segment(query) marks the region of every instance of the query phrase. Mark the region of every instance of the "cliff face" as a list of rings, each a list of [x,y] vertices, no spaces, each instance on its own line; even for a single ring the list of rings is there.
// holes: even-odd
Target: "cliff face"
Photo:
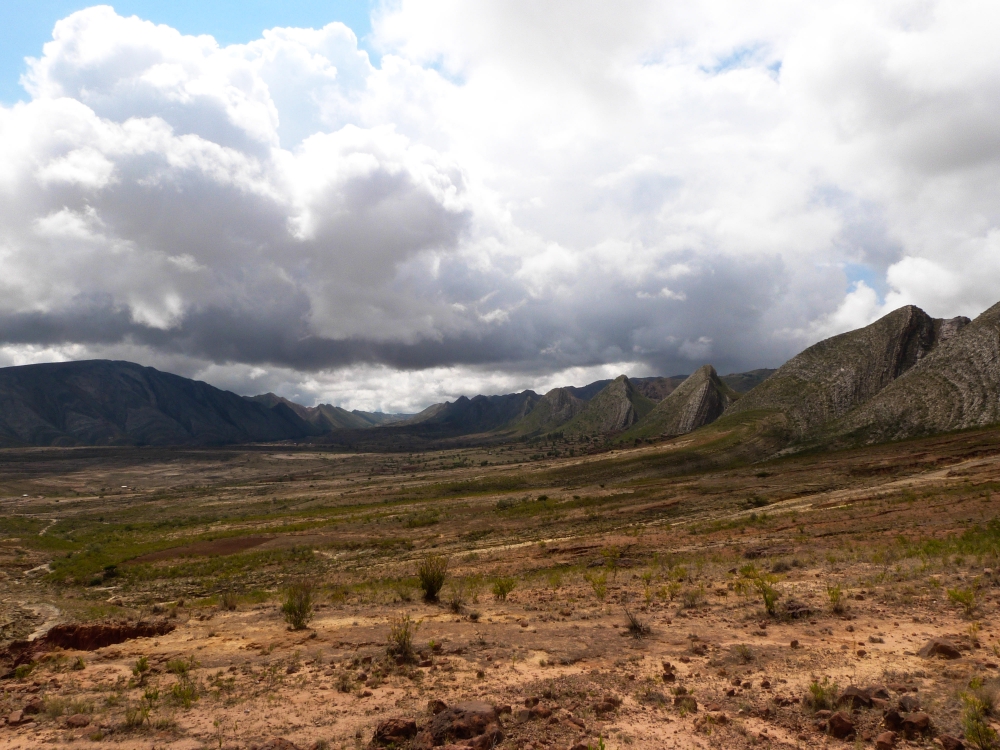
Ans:
[[[869,401],[857,408],[823,431],[821,437],[824,441],[873,443],[986,425],[1000,422],[1000,302],[965,326],[966,319],[943,320],[938,328],[939,345],[911,369]]]
[[[930,354],[941,342],[955,339],[969,319],[957,318],[949,321],[935,320],[915,306],[907,306],[890,313],[867,327],[829,338],[810,347],[789,361],[727,410],[727,416],[754,411],[780,413],[789,440],[799,440],[829,421],[837,419],[872,398]]]
[[[654,408],[655,404],[636,390],[625,375],[621,375],[591,399],[580,413],[561,428],[564,435],[604,434],[621,431],[633,425]]]
[[[682,435],[714,422],[733,403],[738,399],[739,395],[723,382],[711,365],[705,365],[690,376],[631,429],[623,435],[622,439]]]

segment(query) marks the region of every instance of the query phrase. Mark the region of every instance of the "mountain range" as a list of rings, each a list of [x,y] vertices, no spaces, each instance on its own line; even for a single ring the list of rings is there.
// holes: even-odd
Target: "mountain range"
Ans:
[[[245,398],[203,383],[128,362],[98,361],[41,364],[0,369],[0,445],[196,445],[324,439],[338,435],[401,435],[412,441],[422,436],[466,436],[472,439],[597,439],[622,445],[691,434],[700,454],[752,460],[791,451],[879,442],[1000,423],[1000,303],[975,318],[935,319],[916,306],[905,306],[862,328],[817,342],[775,370],[763,369],[721,376],[707,363],[689,376],[603,379],[581,387],[563,386],[540,395],[531,390],[502,395],[465,397],[434,405],[415,415],[350,411],[327,404],[308,408],[271,393]]]

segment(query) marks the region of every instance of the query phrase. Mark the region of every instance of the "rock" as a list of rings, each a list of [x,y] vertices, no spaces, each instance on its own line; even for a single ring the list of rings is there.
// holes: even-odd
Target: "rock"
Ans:
[[[918,651],[918,655],[929,658],[935,656],[939,656],[946,659],[956,659],[961,658],[961,652],[955,645],[946,639],[938,638],[932,639]]]
[[[539,698],[532,696],[533,697],[525,698],[524,703],[525,707],[529,708],[533,708],[539,704]]]
[[[875,743],[876,750],[891,750],[895,747],[896,741],[896,733],[891,731],[881,732],[876,738]]]
[[[85,714],[78,714],[69,715],[65,720],[66,726],[73,728],[82,728],[88,726],[90,723],[90,717]]]
[[[908,695],[903,695],[898,702],[899,710],[907,713],[919,710],[920,706],[920,702],[918,696]]]
[[[442,701],[438,699],[433,699],[428,702],[428,712],[434,715],[436,715],[447,709],[447,705]]]
[[[40,713],[44,710],[44,704],[40,699],[36,698],[27,703],[22,710],[23,714],[28,715],[36,715]]]
[[[533,715],[539,718],[544,719],[549,719],[552,715],[552,711],[547,707],[543,706],[539,706],[532,710]]]
[[[873,699],[888,700],[890,699],[890,694],[887,688],[883,686],[874,686],[874,687],[865,688],[868,693]]]
[[[848,686],[837,699],[836,704],[839,707],[847,707],[851,710],[858,710],[862,708],[869,708],[872,704],[872,698],[868,691],[854,686]]]
[[[793,639],[790,643],[790,648],[795,649],[799,648],[799,642],[797,639]]]
[[[416,722],[412,719],[398,718],[391,718],[378,723],[371,742],[372,745],[399,745],[415,736],[417,732]]]
[[[534,718],[533,714],[531,710],[526,708],[518,709],[514,715],[515,720],[519,723],[526,723]]]
[[[895,709],[891,709],[886,711],[883,717],[883,723],[888,730],[897,731],[901,729],[903,721],[902,715]]]
[[[662,676],[663,681],[669,683],[675,682],[676,678],[675,674],[672,672],[665,672]]]
[[[912,738],[926,733],[930,730],[931,724],[931,720],[928,714],[920,712],[914,712],[906,715],[903,719],[901,728],[905,736]]]
[[[18,726],[35,720],[30,716],[25,716],[21,710],[15,710],[8,715],[7,720],[7,724],[11,726]]]
[[[965,744],[962,740],[950,735],[941,735],[938,739],[941,743],[943,750],[965,750]]]
[[[425,729],[415,739],[412,746],[415,750],[443,745],[447,742],[457,739],[464,740],[476,739],[484,735],[488,737],[490,742],[500,743],[503,737],[499,721],[499,715],[492,705],[482,702],[471,701],[457,704],[448,708],[434,716]]]
[[[828,730],[829,734],[838,739],[845,739],[854,734],[855,726],[850,716],[845,712],[839,711],[830,716],[828,722]]]

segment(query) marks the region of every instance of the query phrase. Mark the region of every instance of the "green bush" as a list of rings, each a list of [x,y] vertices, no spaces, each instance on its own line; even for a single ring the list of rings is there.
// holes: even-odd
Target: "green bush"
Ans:
[[[414,658],[413,640],[418,624],[412,620],[408,614],[403,614],[392,618],[389,623],[388,654],[402,658],[408,661]]]
[[[513,591],[517,584],[517,578],[510,576],[498,576],[493,580],[492,590],[494,597],[497,601],[506,601],[508,595]]]
[[[836,614],[842,614],[845,610],[843,590],[839,584],[827,585],[827,592],[831,607],[832,612]]]
[[[822,684],[814,680],[809,686],[807,699],[807,708],[811,709],[813,712],[821,710],[832,710],[835,706],[835,702],[839,692],[837,684],[829,682],[828,678],[824,678]]]
[[[596,598],[603,602],[607,593],[607,573],[603,572],[599,574],[586,574],[585,578],[591,586]]]
[[[746,597],[755,593],[761,597],[766,610],[769,615],[775,615],[777,601],[781,593],[772,585],[778,581],[777,576],[761,571],[754,564],[750,563],[741,567],[739,573],[740,577],[736,584],[736,589]]]
[[[436,602],[439,594],[445,583],[448,563],[448,557],[432,554],[425,557],[418,567],[417,574],[420,587],[424,593],[424,600],[428,602]]]
[[[962,607],[966,617],[971,617],[974,613],[978,605],[978,591],[973,587],[961,589],[948,589],[946,590],[949,601]]]
[[[305,629],[313,614],[313,596],[314,588],[310,581],[301,581],[291,585],[286,591],[281,609],[285,620],[293,630],[300,630]]]

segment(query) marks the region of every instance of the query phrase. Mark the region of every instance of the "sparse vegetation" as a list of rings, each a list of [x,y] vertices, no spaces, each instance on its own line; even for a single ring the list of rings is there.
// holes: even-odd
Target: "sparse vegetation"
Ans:
[[[839,584],[827,585],[827,593],[832,612],[836,614],[841,614],[845,611],[844,598],[844,592]]]
[[[423,592],[423,599],[428,602],[434,602],[438,600],[438,596],[444,585],[446,579],[448,564],[448,560],[446,556],[432,554],[425,557],[418,567],[417,574],[420,587]]]
[[[970,618],[974,615],[978,605],[978,592],[976,587],[961,588],[947,589],[946,591],[949,601],[961,607],[965,616]]]
[[[737,589],[746,596],[755,594],[760,597],[768,614],[775,615],[776,605],[781,593],[773,585],[779,580],[775,575],[761,571],[751,562],[739,568],[739,577],[736,583]]]
[[[603,603],[607,594],[607,572],[590,573],[585,576],[585,580],[589,583],[596,598]]]
[[[286,622],[294,630],[301,630],[306,628],[313,615],[313,607],[314,585],[309,581],[298,581],[289,586],[285,593],[281,609]]]
[[[413,640],[418,624],[407,614],[393,616],[389,623],[389,637],[388,652],[395,657],[408,661],[412,661],[414,657]]]
[[[494,597],[497,601],[506,601],[508,596],[517,586],[517,579],[512,576],[497,576],[493,581],[492,590]]]

